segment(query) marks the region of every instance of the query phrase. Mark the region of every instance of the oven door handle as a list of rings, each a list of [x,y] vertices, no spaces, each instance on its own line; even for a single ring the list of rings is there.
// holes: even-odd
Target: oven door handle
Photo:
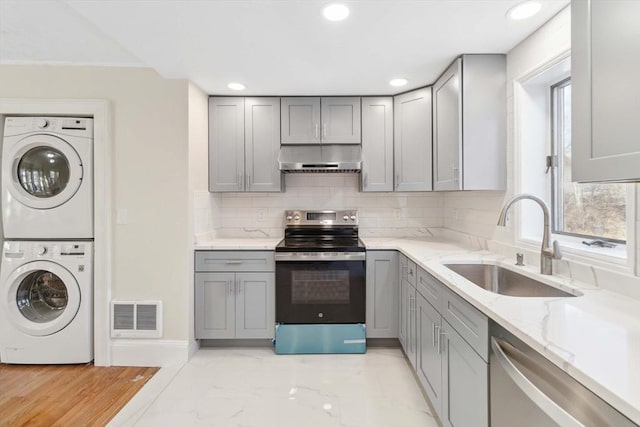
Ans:
[[[275,253],[275,261],[294,261],[298,262],[321,261],[362,261],[366,260],[366,252],[341,253],[322,252],[316,253],[301,253],[297,252],[287,253]]]

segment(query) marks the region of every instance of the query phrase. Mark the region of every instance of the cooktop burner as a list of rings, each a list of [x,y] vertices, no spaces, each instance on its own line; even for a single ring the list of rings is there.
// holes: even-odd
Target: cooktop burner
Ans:
[[[317,251],[346,252],[359,252],[365,250],[364,244],[358,237],[358,216],[356,210],[348,210],[344,211],[285,211],[285,237],[276,247],[276,252],[306,252]]]

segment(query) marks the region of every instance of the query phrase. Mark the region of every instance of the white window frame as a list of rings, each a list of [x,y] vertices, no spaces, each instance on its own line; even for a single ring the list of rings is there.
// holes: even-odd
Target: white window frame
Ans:
[[[551,208],[552,187],[550,174],[543,174],[547,156],[553,154],[551,140],[551,86],[570,75],[569,67],[570,51],[566,51],[556,57],[521,75],[513,80],[513,127],[514,189],[514,194],[523,193],[531,193],[543,199]],[[634,185],[629,185],[627,191],[627,239],[626,244],[619,244],[614,248],[601,248],[589,247],[581,243],[586,238],[553,233],[550,239],[559,241],[565,260],[579,262],[628,274],[636,274],[636,223],[635,219],[636,193]],[[514,225],[514,244],[525,249],[539,252],[543,228],[542,221],[543,216],[539,207],[533,204],[521,203],[515,206]],[[536,145],[535,161],[532,162],[531,143]],[[531,87],[540,87],[537,95],[531,96]],[[532,107],[541,107],[540,102],[544,103],[545,112],[540,110],[532,111]],[[539,159],[543,148],[537,144],[544,144],[544,155]],[[531,136],[531,129],[536,129],[537,135]]]

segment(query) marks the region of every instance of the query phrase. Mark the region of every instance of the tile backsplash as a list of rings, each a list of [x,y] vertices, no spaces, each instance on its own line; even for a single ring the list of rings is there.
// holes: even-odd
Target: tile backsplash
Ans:
[[[284,174],[286,192],[280,193],[210,193],[202,191],[195,193],[195,235],[205,237],[280,237],[283,233],[283,214],[285,210],[300,209],[358,209],[360,218],[360,235],[365,236],[391,236],[395,237],[432,235],[429,229],[443,227],[443,197],[441,193],[410,192],[404,193],[360,193],[360,174]]]

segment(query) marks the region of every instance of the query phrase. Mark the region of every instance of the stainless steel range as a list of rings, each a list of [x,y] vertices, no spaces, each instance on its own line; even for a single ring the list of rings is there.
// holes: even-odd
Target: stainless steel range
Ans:
[[[365,271],[366,255],[365,248],[358,236],[358,214],[356,210],[339,211],[285,211],[285,238],[276,246],[276,353],[363,353],[366,349],[365,333],[366,275]]]

